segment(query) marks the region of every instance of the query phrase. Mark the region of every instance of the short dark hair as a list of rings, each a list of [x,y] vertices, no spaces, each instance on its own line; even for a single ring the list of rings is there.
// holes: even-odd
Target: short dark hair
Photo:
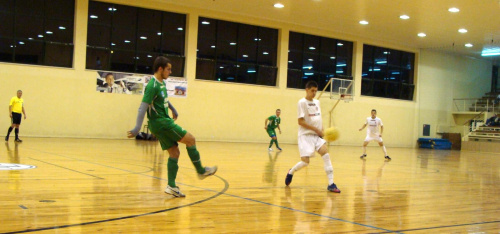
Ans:
[[[307,82],[305,87],[307,88],[305,89],[309,89],[315,87],[316,87],[317,89],[318,85],[315,81],[311,80]]]
[[[276,109],[276,111],[282,111],[280,109]]]
[[[160,67],[164,69],[170,63],[171,65],[171,61],[167,58],[163,56],[159,56],[155,59],[153,67],[153,72],[157,72]]]
[[[375,111],[376,112],[377,112],[376,109],[372,109],[371,112]]]
[[[105,76],[106,79],[109,75],[114,75],[112,73],[107,73]]]

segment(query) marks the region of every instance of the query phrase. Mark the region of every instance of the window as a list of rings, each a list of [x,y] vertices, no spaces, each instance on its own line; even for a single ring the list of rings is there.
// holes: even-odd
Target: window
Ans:
[[[363,50],[362,81],[362,85],[361,94],[363,95],[398,99],[409,100],[413,100],[414,84],[413,76],[414,74],[414,64],[415,54],[407,52],[368,45],[364,45]]]
[[[199,22],[197,57],[197,64],[196,79],[212,80],[241,83],[274,86],[276,85],[277,71],[277,50],[278,30],[256,26],[200,17]]]
[[[305,88],[305,84],[310,80],[316,81],[319,85],[318,89],[323,89],[328,82],[330,78],[334,78],[352,79],[352,56],[353,44],[352,42],[294,32],[290,32],[289,42],[288,63],[288,67],[287,88]]]
[[[182,77],[184,73],[185,57],[185,37],[186,15],[108,3],[89,1],[86,69],[105,70],[149,74],[153,73],[152,68],[155,58],[160,55],[168,57],[172,63],[172,76]]]
[[[0,61],[27,64],[32,64],[63,67],[72,67],[73,54],[74,14],[75,2],[68,0],[2,0],[0,3],[0,21],[2,25],[0,28]]]

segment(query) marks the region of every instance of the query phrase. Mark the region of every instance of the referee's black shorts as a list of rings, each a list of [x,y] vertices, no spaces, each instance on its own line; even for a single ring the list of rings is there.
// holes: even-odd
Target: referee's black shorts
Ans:
[[[12,112],[12,124],[16,124],[19,125],[21,124],[22,114],[20,113]]]

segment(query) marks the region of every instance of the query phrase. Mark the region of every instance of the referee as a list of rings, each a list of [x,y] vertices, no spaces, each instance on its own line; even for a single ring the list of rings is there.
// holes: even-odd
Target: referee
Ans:
[[[22,140],[18,138],[19,131],[19,127],[21,123],[22,116],[24,113],[24,119],[26,119],[26,115],[23,103],[25,101],[21,98],[22,94],[22,90],[18,90],[17,92],[17,96],[13,97],[10,101],[9,108],[9,115],[11,119],[12,123],[8,130],[7,136],[5,137],[5,141],[7,142],[9,138],[11,132],[15,127],[15,142],[22,142]]]

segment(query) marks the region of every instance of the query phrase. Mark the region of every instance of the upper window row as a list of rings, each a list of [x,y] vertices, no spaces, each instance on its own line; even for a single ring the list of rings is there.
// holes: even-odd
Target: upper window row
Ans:
[[[88,11],[88,19],[86,65],[87,69],[142,73],[151,73],[154,58],[160,55],[169,57],[173,64],[172,76],[183,76],[185,67],[185,43],[186,15],[90,0]],[[196,79],[276,86],[277,81],[278,33],[277,29],[200,17],[198,23],[198,33]],[[73,53],[75,1],[67,0],[0,0],[0,61],[67,67],[72,67]],[[290,32],[289,39],[287,77],[287,87],[303,89],[307,81],[312,80],[317,81],[321,90],[331,77],[352,79],[353,42],[295,32]],[[402,51],[367,45],[363,45],[362,94],[366,95],[402,99],[412,99],[413,95],[414,54]]]

